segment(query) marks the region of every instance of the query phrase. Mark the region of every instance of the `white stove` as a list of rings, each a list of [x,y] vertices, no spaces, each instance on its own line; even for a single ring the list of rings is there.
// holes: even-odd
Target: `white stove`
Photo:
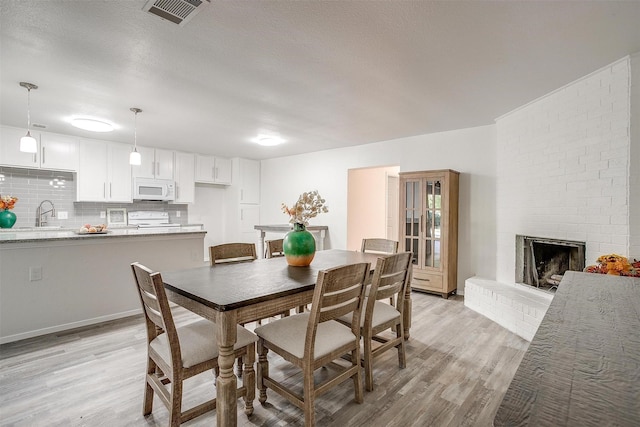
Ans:
[[[169,222],[169,215],[167,212],[157,211],[133,211],[128,213],[128,224],[140,228],[156,228],[179,227],[182,225]]]

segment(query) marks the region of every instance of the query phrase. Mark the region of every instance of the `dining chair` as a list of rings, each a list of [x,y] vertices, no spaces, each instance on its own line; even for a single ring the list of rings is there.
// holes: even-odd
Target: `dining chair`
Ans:
[[[267,400],[266,387],[271,389],[286,398],[303,411],[305,416],[305,426],[313,426],[315,422],[314,402],[317,396],[348,379],[353,379],[356,403],[363,403],[360,360],[360,328],[359,321],[364,291],[364,282],[370,267],[367,262],[342,266],[319,272],[312,300],[311,311],[282,318],[256,328],[255,332],[258,336],[258,377],[259,401],[264,404]],[[277,381],[275,377],[270,376],[267,356],[270,349],[289,362],[301,369],[303,377],[303,389],[302,394]],[[333,364],[339,373],[323,380],[317,385],[314,380],[314,371],[349,353],[352,361],[342,365]],[[335,319],[352,312],[354,320],[350,326],[345,326]]]
[[[209,247],[210,261],[210,265],[213,266],[217,264],[221,264],[238,262],[251,261],[257,259],[256,252],[256,247],[254,243],[227,243],[216,245]]]
[[[365,299],[363,311],[360,320],[361,334],[364,346],[361,362],[365,371],[365,387],[367,391],[373,391],[373,359],[388,350],[396,348],[398,352],[398,362],[400,368],[405,368],[406,362],[404,327],[404,296],[407,291],[411,275],[411,252],[400,253],[378,258],[368,295]],[[338,321],[346,325],[352,325],[354,314],[350,313],[340,317]],[[390,329],[395,333],[395,338],[387,338],[380,335],[384,331]],[[390,297],[397,302],[393,304],[381,301]],[[373,342],[379,343],[374,349]]]
[[[155,391],[169,411],[170,426],[174,427],[216,408],[216,399],[214,398],[185,411],[182,410],[183,381],[198,374],[208,371],[218,372],[217,324],[204,319],[181,326],[175,325],[160,272],[153,272],[137,262],[131,265],[144,314],[147,334],[147,365],[143,409],[143,416],[151,415],[154,395]],[[234,347],[234,357],[243,358],[245,368],[242,385],[237,391],[236,397],[245,397],[245,412],[248,416],[253,413],[253,401],[255,394],[255,375],[254,368],[256,335],[237,325],[237,341]]]
[[[398,242],[394,240],[379,238],[366,238],[362,239],[361,252],[375,253],[394,254],[398,252]]]
[[[265,258],[269,258],[280,257],[284,256],[283,245],[283,239],[277,239],[273,240],[265,240]]]

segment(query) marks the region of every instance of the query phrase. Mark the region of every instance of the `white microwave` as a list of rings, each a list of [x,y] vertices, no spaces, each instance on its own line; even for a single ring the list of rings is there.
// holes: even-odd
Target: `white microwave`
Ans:
[[[175,181],[171,180],[134,177],[133,180],[133,200],[173,201],[175,198]]]

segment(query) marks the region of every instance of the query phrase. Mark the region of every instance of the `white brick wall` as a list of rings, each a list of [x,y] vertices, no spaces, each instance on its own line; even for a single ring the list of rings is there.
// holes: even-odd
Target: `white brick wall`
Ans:
[[[496,279],[500,282],[513,283],[515,278],[515,234],[586,241],[586,264],[594,263],[598,256],[612,252],[639,258],[640,196],[639,178],[640,158],[638,137],[634,140],[635,157],[631,157],[631,57],[626,57],[612,64],[497,119],[497,240],[498,246]],[[633,212],[630,206],[630,200],[636,200]],[[635,118],[636,126],[640,125],[640,119]]]

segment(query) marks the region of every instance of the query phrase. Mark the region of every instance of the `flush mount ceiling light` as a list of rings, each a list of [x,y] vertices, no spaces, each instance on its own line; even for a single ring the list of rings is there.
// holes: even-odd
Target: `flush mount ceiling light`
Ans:
[[[251,140],[254,142],[260,145],[265,146],[274,146],[279,145],[285,142],[285,140],[279,137],[275,136],[263,135],[261,135]]]
[[[31,124],[30,115],[30,91],[38,88],[38,86],[34,84],[26,82],[20,82],[19,85],[26,88],[28,92],[28,100],[27,117],[28,121],[27,126],[27,134],[20,139],[20,151],[28,153],[36,153],[38,149],[37,146],[37,140],[31,136],[30,131]]]
[[[139,152],[137,152],[137,114],[142,112],[142,110],[133,106],[130,111],[134,112],[134,148],[130,155],[129,163],[136,166],[141,164],[141,156]]]
[[[72,126],[81,129],[94,132],[110,132],[114,130],[114,126],[110,123],[105,121],[89,117],[74,117],[71,121]]]

